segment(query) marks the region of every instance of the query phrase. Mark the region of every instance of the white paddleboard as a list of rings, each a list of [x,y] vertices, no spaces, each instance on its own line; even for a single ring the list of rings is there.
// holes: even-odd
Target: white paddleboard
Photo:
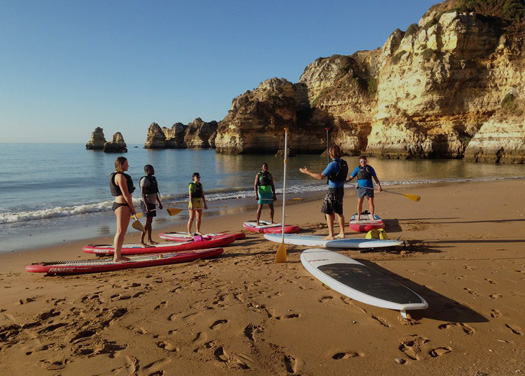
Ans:
[[[284,234],[284,243],[292,245],[307,246],[330,248],[344,248],[348,249],[377,248],[394,247],[403,245],[403,241],[397,240],[390,240],[349,238],[329,240],[325,240],[323,236],[292,234]],[[265,234],[264,237],[268,240],[278,243],[282,243],[282,234]]]
[[[341,294],[358,301],[375,306],[400,311],[401,315],[406,318],[406,311],[426,309],[429,305],[422,297],[407,287],[385,275],[353,259],[338,253],[324,249],[309,249],[301,253],[301,261],[304,267],[315,277],[323,283]]]

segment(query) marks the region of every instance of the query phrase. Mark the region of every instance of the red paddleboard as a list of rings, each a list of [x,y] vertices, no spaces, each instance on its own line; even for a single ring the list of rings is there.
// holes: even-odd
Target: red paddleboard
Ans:
[[[247,230],[254,232],[261,233],[282,233],[282,224],[275,223],[271,224],[270,222],[264,221],[260,221],[258,226],[255,221],[248,221],[243,223],[243,227]],[[284,233],[295,233],[300,231],[300,227],[293,225],[284,225]]]
[[[241,232],[229,234],[230,233],[222,233],[216,234],[214,233],[198,235],[191,235],[186,232],[166,232],[159,235],[160,238],[169,241],[184,241],[193,240],[210,239],[218,237],[227,235],[231,235],[235,236],[235,240],[242,239],[246,237],[245,233]]]
[[[137,254],[159,253],[166,252],[176,252],[192,250],[219,247],[235,242],[235,236],[231,235],[225,235],[223,236],[219,236],[208,240],[204,239],[200,241],[191,240],[183,242],[162,243],[154,246],[143,247],[139,244],[124,244],[122,248],[122,255]],[[89,245],[82,248],[85,253],[91,253],[103,255],[109,255],[114,253],[113,245]]]
[[[113,259],[80,260],[68,261],[45,262],[28,265],[24,268],[27,272],[40,273],[45,273],[53,275],[76,274],[103,272],[162,265],[187,262],[197,259],[209,258],[221,255],[224,252],[222,248],[209,249],[192,251],[177,253],[168,253],[131,256],[130,261],[124,262],[113,262]]]
[[[372,218],[372,215],[366,211],[366,212],[361,213],[361,218],[358,222],[357,218],[357,214],[354,214],[351,218],[349,223],[349,227],[355,231],[363,232],[367,232],[373,229],[382,229],[386,226],[378,215],[374,215],[374,218]]]

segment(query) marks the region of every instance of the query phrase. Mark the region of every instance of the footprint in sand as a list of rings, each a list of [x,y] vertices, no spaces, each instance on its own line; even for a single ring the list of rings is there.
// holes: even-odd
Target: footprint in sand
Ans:
[[[284,362],[286,370],[289,374],[293,374],[294,375],[299,373],[300,369],[304,363],[300,360],[291,355],[285,355],[284,358]]]
[[[179,352],[180,350],[180,348],[167,341],[160,341],[162,342],[158,342],[157,345],[158,347],[170,352]]]
[[[322,303],[323,303],[328,300],[332,300],[334,298],[331,296],[323,296],[320,300],[319,298],[319,302]]]
[[[491,284],[496,284],[496,282],[490,279],[486,278],[485,277],[485,281],[486,281]]]
[[[506,327],[512,331],[512,333],[516,334],[517,335],[522,335],[521,329],[520,329],[516,327],[512,327],[508,324],[505,324]]]
[[[337,353],[332,356],[332,359],[337,360],[353,358],[359,357],[363,357],[364,355],[364,354],[356,352],[339,352],[341,353]]]
[[[260,326],[255,326],[252,324],[250,324],[245,327],[244,332],[245,335],[250,341],[254,342],[256,341],[255,334],[256,333],[261,333],[265,330]]]
[[[225,319],[221,319],[214,322],[210,327],[210,329],[214,330],[218,327],[229,322]]]
[[[503,295],[498,293],[494,294],[489,295],[490,298],[496,300],[503,297]]]
[[[414,360],[421,360],[422,356],[421,354],[422,352],[421,347],[429,341],[428,339],[418,336],[417,335],[414,339],[403,341],[399,347],[400,352],[401,351],[411,359]]]
[[[160,308],[165,308],[167,306],[167,302],[165,301],[163,301],[157,305],[154,309],[155,310],[162,309]]]
[[[289,315],[280,316],[276,316],[275,319],[277,320],[286,319],[290,319],[299,318],[300,316],[300,314],[287,314]]]
[[[465,287],[464,290],[468,292],[470,294],[476,297],[479,297],[479,293],[469,288]]]
[[[429,353],[429,355],[432,357],[438,357],[451,352],[453,350],[449,347],[438,347],[440,348],[432,349]]]
[[[493,318],[497,318],[501,316],[502,315],[500,311],[498,310],[492,309],[491,312],[490,316]]]
[[[437,327],[441,330],[446,329],[450,329],[454,327],[458,327],[462,329],[465,334],[469,335],[473,335],[476,331],[475,329],[468,325],[460,322],[459,323],[455,323],[449,322],[451,323],[442,324]]]
[[[156,361],[148,364],[143,367],[142,367],[146,374],[150,376],[160,376],[168,374],[164,371],[165,366],[169,364],[171,361],[171,359],[165,358]]]

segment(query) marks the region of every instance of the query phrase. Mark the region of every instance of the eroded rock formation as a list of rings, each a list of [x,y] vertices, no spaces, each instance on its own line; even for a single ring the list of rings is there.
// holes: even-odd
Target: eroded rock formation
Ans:
[[[89,150],[103,150],[105,145],[106,141],[104,134],[103,129],[99,127],[96,127],[94,131],[91,135],[91,139],[86,145],[86,149]]]
[[[201,118],[197,118],[187,126],[181,123],[176,123],[170,128],[165,127],[161,128],[157,123],[152,123],[148,130],[147,137],[144,148],[151,149],[182,148],[207,148],[214,147],[214,141],[218,125],[216,121],[208,122],[204,122]]]
[[[262,83],[255,90],[246,92],[233,100],[231,108],[228,114],[219,124],[215,141],[216,152],[228,154],[251,153],[275,153],[283,146],[284,128],[290,129],[289,148],[295,152],[321,152],[325,146],[323,124],[315,124],[311,121],[312,117],[306,86],[302,84],[293,84],[284,79],[272,78]]]
[[[113,137],[113,138],[111,142],[106,142],[104,145],[103,151],[109,153],[123,153],[127,152],[127,146],[121,133],[120,132],[116,132]]]

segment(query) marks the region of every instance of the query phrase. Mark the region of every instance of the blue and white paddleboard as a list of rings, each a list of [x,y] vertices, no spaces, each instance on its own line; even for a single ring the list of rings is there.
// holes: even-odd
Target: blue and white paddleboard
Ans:
[[[301,253],[301,261],[306,270],[324,284],[343,295],[358,301],[375,306],[400,311],[401,315],[406,318],[406,310],[419,310],[428,308],[428,303],[419,295],[407,287],[385,275],[353,259],[332,251],[324,249],[308,249]]]
[[[284,243],[291,245],[308,246],[330,248],[360,249],[369,248],[380,248],[402,246],[404,241],[396,240],[364,239],[350,238],[327,240],[322,236],[295,234],[284,234]],[[282,243],[282,234],[276,234],[265,234],[264,237],[268,240],[278,243]]]

